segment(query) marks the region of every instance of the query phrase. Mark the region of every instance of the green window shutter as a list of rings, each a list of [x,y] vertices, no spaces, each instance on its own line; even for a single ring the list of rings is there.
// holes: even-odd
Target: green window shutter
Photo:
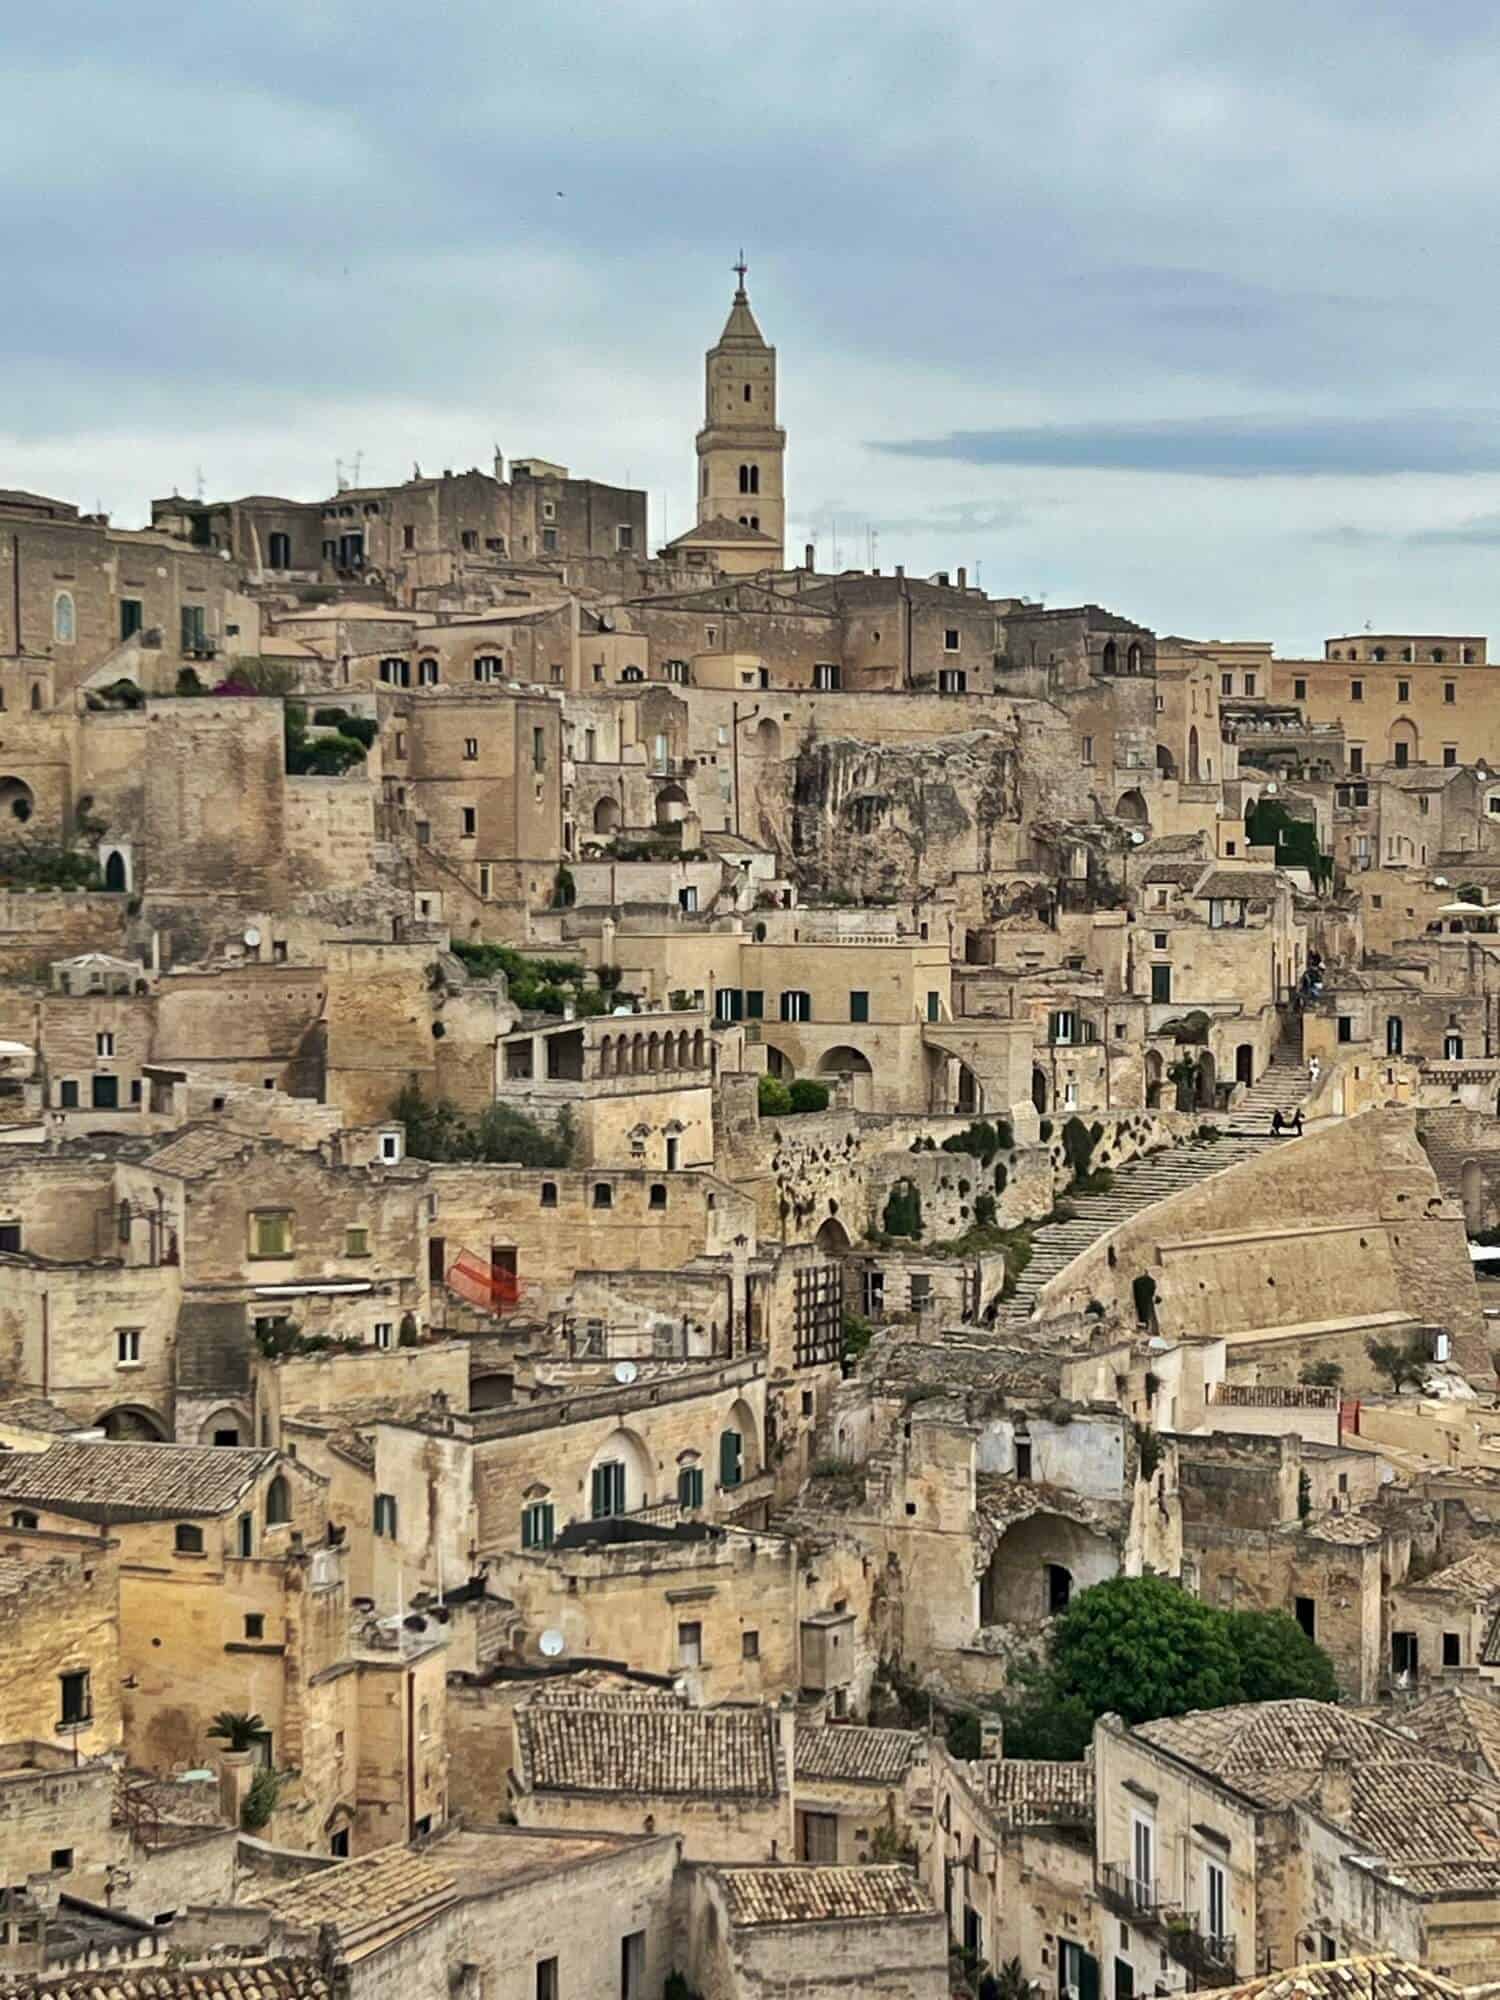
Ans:
[[[867,1023],[869,1019],[869,995],[867,991],[852,991],[850,995],[850,1020],[854,1023]]]
[[[724,1488],[735,1488],[741,1481],[741,1467],[742,1459],[740,1434],[735,1431],[725,1431],[720,1437],[720,1485]]]
[[[678,1506],[684,1510],[702,1509],[703,1501],[703,1474],[701,1468],[691,1467],[680,1470],[678,1481]]]
[[[747,990],[744,995],[745,1007],[745,1017],[749,1019],[761,1019],[764,1015],[764,993],[760,990]]]
[[[605,1465],[594,1468],[591,1484],[591,1512],[594,1519],[602,1518],[610,1512],[609,1499],[610,1501],[608,1469]]]

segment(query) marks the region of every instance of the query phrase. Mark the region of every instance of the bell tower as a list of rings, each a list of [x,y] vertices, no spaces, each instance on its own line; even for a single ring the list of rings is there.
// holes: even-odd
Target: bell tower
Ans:
[[[721,519],[764,534],[775,547],[766,549],[763,567],[780,568],[784,563],[785,525],[784,455],[786,434],[776,423],[776,352],[765,341],[752,312],[745,287],[746,266],[742,251],[734,268],[738,281],[727,321],[716,345],[707,352],[705,421],[695,440],[698,460],[697,516],[700,527]]]

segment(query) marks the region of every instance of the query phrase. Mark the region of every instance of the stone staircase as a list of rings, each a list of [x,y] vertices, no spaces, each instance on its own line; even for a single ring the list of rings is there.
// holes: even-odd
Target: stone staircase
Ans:
[[[1309,1076],[1300,1052],[1300,1036],[1284,1033],[1270,1064],[1256,1083],[1248,1089],[1229,1114],[1231,1129],[1261,1133],[1268,1132],[1273,1114],[1278,1108],[1285,1118],[1304,1100],[1309,1088]]]
[[[1264,1127],[1271,1113],[1268,1105],[1261,1133],[1229,1131],[1212,1143],[1182,1145],[1114,1169],[1112,1185],[1107,1193],[1091,1194],[1069,1191],[1059,1201],[1076,1211],[1074,1218],[1035,1231],[1033,1258],[1018,1281],[1015,1295],[1000,1305],[996,1325],[1013,1327],[1030,1319],[1042,1288],[1085,1250],[1146,1208],[1226,1168],[1253,1156],[1271,1142]]]

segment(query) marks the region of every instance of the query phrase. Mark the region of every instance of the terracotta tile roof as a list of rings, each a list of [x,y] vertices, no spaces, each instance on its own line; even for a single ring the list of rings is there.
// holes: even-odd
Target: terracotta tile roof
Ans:
[[[230,1962],[172,1969],[159,1963],[111,1967],[107,1972],[80,1970],[48,1977],[23,1974],[9,1977],[4,1987],[8,2000],[101,2000],[102,1993],[112,2000],[328,2000],[331,1988],[318,1962],[307,1958],[283,1958],[258,1962]]]
[[[838,1922],[936,1916],[935,1909],[911,1868],[895,1864],[845,1867],[777,1866],[714,1869],[724,1890],[731,1924],[741,1928],[777,1924]]]
[[[1450,1981],[1408,1961],[1381,1955],[1308,1964],[1267,1974],[1220,1993],[1219,2000],[1461,2000],[1462,1989]]]
[[[1094,1767],[1084,1762],[1000,1758],[989,1761],[985,1766],[984,1791],[987,1803],[1011,1825],[1038,1825],[1092,1821],[1095,1807]]]
[[[535,1791],[775,1798],[781,1790],[777,1717],[767,1709],[673,1709],[647,1704],[580,1704],[569,1707],[540,1703],[518,1706],[515,1717],[516,1747],[523,1785]]]
[[[88,1424],[70,1416],[53,1402],[40,1396],[21,1396],[0,1401],[0,1426],[59,1435],[71,1435],[92,1427]]]
[[[147,1157],[143,1164],[148,1170],[185,1179],[202,1178],[239,1159],[253,1149],[256,1142],[252,1137],[217,1124],[204,1123],[188,1126],[165,1146]]]
[[[1500,1780],[1500,1703],[1480,1692],[1456,1687],[1443,1689],[1399,1713],[1399,1726],[1429,1753],[1458,1760],[1492,1779]]]
[[[343,1930],[355,1930],[435,1900],[452,1899],[456,1891],[453,1877],[429,1858],[401,1846],[390,1846],[309,1874],[255,1899],[289,1924],[312,1928],[328,1922]]]
[[[701,543],[744,542],[775,547],[774,537],[721,515],[697,524],[664,545],[671,548]]]
[[[1329,1750],[1344,1749],[1360,1763],[1411,1761],[1414,1746],[1394,1730],[1360,1720],[1332,1704],[1306,1700],[1239,1705],[1156,1720],[1136,1727],[1134,1734],[1267,1805],[1287,1803],[1285,1792],[1266,1785],[1266,1780],[1291,1774],[1312,1783]]]
[[[1481,1545],[1460,1561],[1404,1587],[1409,1591],[1458,1594],[1475,1604],[1484,1604],[1500,1587],[1500,1544]]]
[[[795,1740],[795,1770],[798,1781],[830,1780],[877,1784],[901,1784],[923,1749],[921,1732],[842,1725],[798,1728]]]
[[[229,1512],[259,1475],[278,1458],[276,1450],[125,1443],[85,1443],[62,1440],[41,1452],[0,1453],[0,1496],[99,1519],[151,1518],[167,1515],[216,1515]]]

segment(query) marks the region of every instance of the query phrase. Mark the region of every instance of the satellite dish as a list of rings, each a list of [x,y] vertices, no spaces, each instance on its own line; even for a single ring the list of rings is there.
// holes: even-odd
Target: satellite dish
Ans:
[[[613,1372],[615,1381],[624,1385],[628,1385],[636,1381],[639,1371],[637,1366],[633,1361],[626,1359],[617,1363]]]
[[[1432,877],[1433,886],[1443,888],[1447,888],[1449,885],[1447,879],[1439,874]]]
[[[556,1628],[548,1628],[541,1636],[539,1642],[539,1650],[546,1658],[557,1658],[565,1652],[565,1639],[563,1633]]]
[[[252,948],[258,947],[261,942],[261,934],[258,928],[251,926],[244,931],[243,941],[246,946]]]
[[[1132,844],[1139,845],[1144,843],[1145,835],[1137,830],[1131,833],[1130,837]]]
[[[1276,793],[1277,789],[1277,784],[1273,781],[1266,783],[1264,789],[1267,795],[1272,795]]]

